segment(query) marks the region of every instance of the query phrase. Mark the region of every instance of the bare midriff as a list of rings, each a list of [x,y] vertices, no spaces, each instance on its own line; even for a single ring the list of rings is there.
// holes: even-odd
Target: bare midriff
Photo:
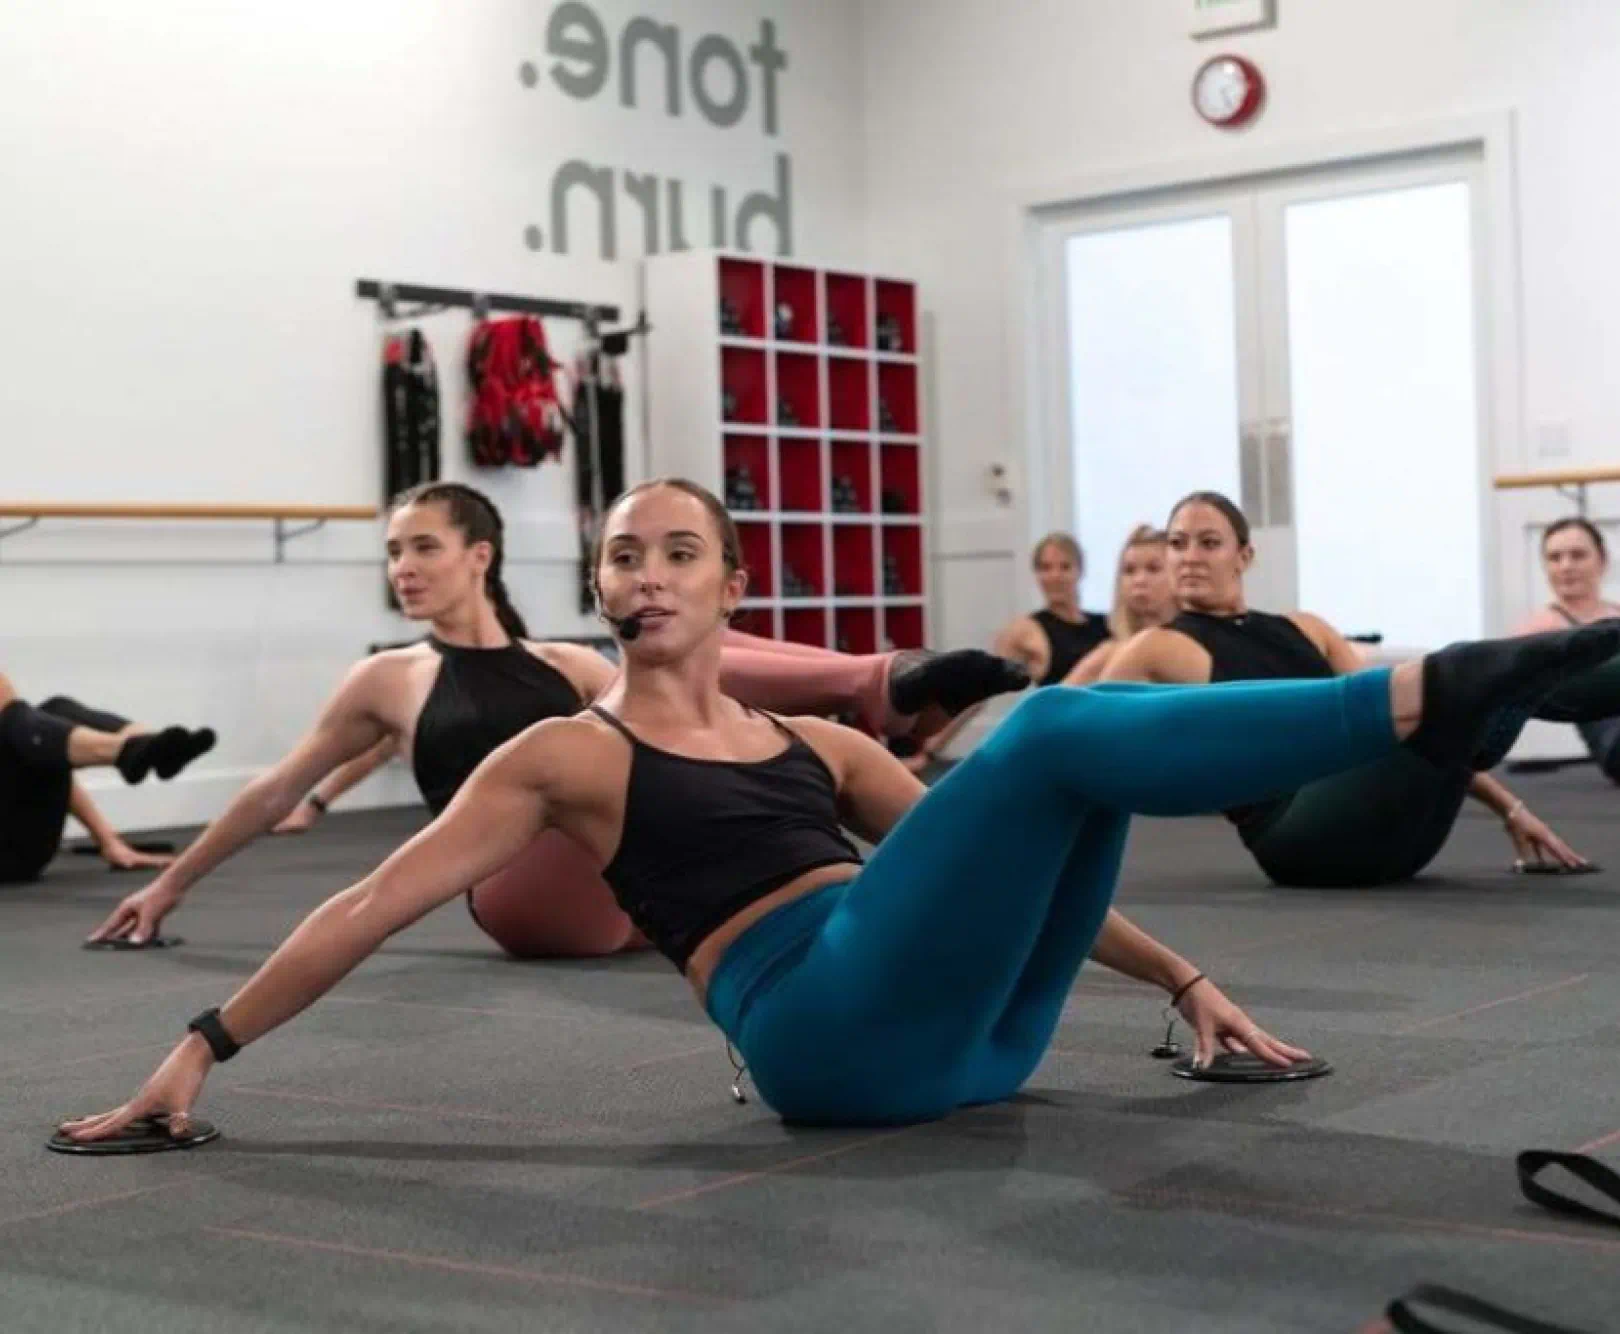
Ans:
[[[705,997],[709,980],[728,947],[754,923],[781,906],[831,884],[845,882],[853,878],[860,869],[856,863],[838,863],[813,869],[748,905],[721,924],[701,941],[688,959],[685,975],[702,1002]]]

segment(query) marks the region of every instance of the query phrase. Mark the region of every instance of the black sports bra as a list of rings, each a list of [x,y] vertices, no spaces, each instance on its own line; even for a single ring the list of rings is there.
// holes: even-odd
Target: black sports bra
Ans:
[[[652,943],[681,970],[701,940],[741,909],[810,870],[833,864],[861,864],[860,855],[841,829],[834,778],[815,750],[772,715],[764,714],[787,740],[784,751],[758,762],[717,761],[683,756],[642,743],[616,716],[595,705],[590,710],[625,736],[632,749],[620,844],[602,873],[622,908]]]
[[[584,703],[573,685],[559,672],[515,642],[499,648],[476,648],[448,645],[431,635],[426,640],[441,657],[440,668],[416,724],[412,758],[414,776],[425,801],[435,816],[441,812],[478,765],[494,750],[538,721],[576,714]]]

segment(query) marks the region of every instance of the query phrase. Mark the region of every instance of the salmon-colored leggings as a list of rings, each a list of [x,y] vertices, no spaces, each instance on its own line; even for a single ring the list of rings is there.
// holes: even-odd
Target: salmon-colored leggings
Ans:
[[[516,957],[595,957],[647,946],[646,940],[620,909],[589,854],[568,836],[550,829],[538,835],[511,863],[470,890],[466,899],[476,923],[509,954]],[[905,735],[914,720],[895,716],[888,704],[888,681],[895,654],[849,655],[815,647],[765,639],[730,630],[722,650],[721,687],[726,694],[746,704],[786,714],[856,714],[867,728],[882,735]]]

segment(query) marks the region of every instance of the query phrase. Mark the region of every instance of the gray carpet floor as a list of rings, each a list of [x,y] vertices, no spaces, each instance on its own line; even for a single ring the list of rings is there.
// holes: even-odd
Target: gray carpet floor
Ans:
[[[64,855],[40,884],[0,891],[0,1321],[4,1331],[565,1330],[853,1330],[1350,1331],[1367,1327],[1389,1298],[1421,1279],[1452,1285],[1584,1330],[1620,1329],[1620,1231],[1556,1219],[1519,1198],[1511,1161],[1517,1148],[1583,1148],[1620,1163],[1620,823],[1620,794],[1589,767],[1511,780],[1536,811],[1612,872],[1564,881],[1508,875],[1508,844],[1495,823],[1469,813],[1426,880],[1392,890],[1301,892],[1266,887],[1221,821],[1139,821],[1132,835],[1119,905],[1214,976],[1265,1025],[1330,1057],[1337,1073],[1312,1083],[1240,1089],[1181,1082],[1146,1054],[1163,1031],[1157,994],[1095,968],[1082,974],[1051,1052],[1020,1100],[924,1126],[879,1132],[786,1129],[757,1101],[734,1105],[724,1047],[672,969],[652,956],[544,965],[503,960],[456,904],[406,932],[314,1008],[213,1076],[200,1107],[226,1138],[195,1153],[124,1159],[65,1159],[42,1147],[55,1119],[108,1107],[134,1092],[194,1012],[224,1000],[311,907],[376,864],[422,817],[412,810],[335,816],[311,835],[262,841],[203,884],[169,924],[189,942],[172,952],[83,952],[80,939],[137,879]]]

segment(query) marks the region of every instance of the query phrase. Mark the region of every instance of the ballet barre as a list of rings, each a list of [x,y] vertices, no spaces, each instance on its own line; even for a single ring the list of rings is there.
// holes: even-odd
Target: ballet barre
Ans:
[[[30,529],[46,518],[67,519],[202,520],[220,521],[269,519],[274,523],[275,563],[283,563],[286,543],[323,527],[329,521],[372,521],[380,514],[377,506],[355,505],[331,506],[299,504],[264,505],[227,503],[73,503],[0,501],[0,516],[22,520],[0,528],[0,541]],[[300,526],[288,527],[293,521],[302,521]]]
[[[1585,517],[1588,511],[1587,490],[1588,485],[1620,481],[1620,467],[1602,467],[1543,471],[1518,474],[1497,475],[1494,480],[1494,487],[1499,490],[1550,487],[1574,502],[1580,515]]]

